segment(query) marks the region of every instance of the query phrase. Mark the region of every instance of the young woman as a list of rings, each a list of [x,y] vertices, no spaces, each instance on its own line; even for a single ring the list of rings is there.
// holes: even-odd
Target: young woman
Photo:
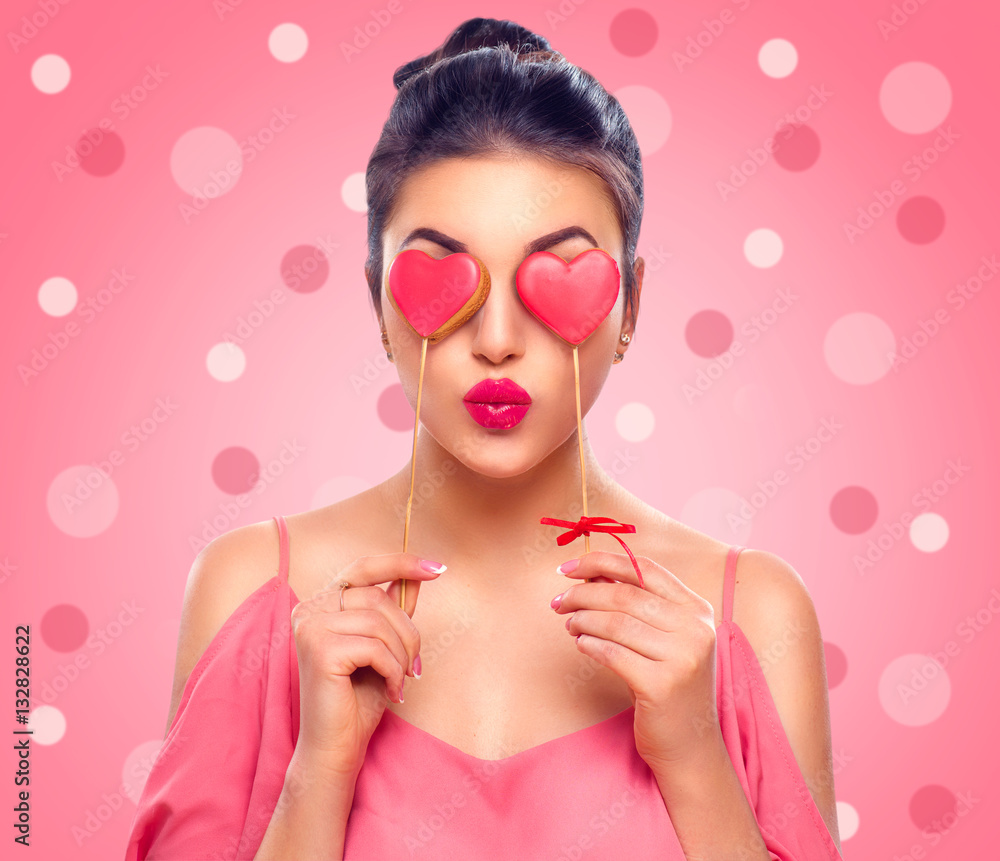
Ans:
[[[411,510],[412,552],[399,552],[410,487],[410,464],[371,490],[321,509],[235,529],[213,542],[196,558],[187,587],[167,735],[136,812],[126,858],[486,858],[775,859],[840,859],[822,640],[813,604],[797,572],[772,553],[727,546],[662,514],[627,492],[602,469],[583,439],[589,512],[637,527],[626,541],[643,575],[611,535],[591,532],[592,549],[556,545],[557,532],[539,518],[583,515],[573,353],[522,304],[515,283],[526,257],[547,250],[568,262],[595,246],[612,255],[622,276],[618,303],[578,349],[582,415],[593,406],[609,373],[635,339],[644,262],[635,256],[643,201],[640,149],[621,107],[594,78],[550,49],[547,40],[507,21],[476,18],[461,24],[438,49],[395,71],[396,99],[367,169],[369,257],[365,269],[386,350],[415,406],[422,344],[385,295],[385,269],[400,250],[417,249],[438,260],[464,251],[488,269],[491,292],[473,316],[425,352],[416,480],[433,479]]]

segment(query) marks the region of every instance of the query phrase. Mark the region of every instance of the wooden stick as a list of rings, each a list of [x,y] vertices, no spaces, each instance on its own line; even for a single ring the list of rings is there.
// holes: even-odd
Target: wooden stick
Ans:
[[[588,503],[587,499],[585,467],[582,439],[582,423],[578,345],[574,345],[573,350],[575,377],[576,403],[576,412],[578,428],[578,438],[582,488],[583,515],[588,516]],[[590,553],[590,535],[585,533],[585,552]]]
[[[410,487],[405,516],[403,544],[403,551],[407,553],[410,517],[415,484],[415,471],[417,435],[418,431],[423,378],[428,341],[425,336],[422,340],[422,346],[418,382],[418,390],[411,459],[411,466]],[[405,610],[406,590],[407,579],[402,579],[400,591],[400,608]]]
[[[576,403],[576,410],[578,429],[578,440],[581,471],[581,479],[583,510],[583,515],[588,517],[588,502],[587,498],[585,466],[582,441],[582,421],[578,345],[574,345],[573,350],[575,377]],[[590,535],[585,533],[585,552],[590,553]],[[586,582],[591,582],[591,578],[586,578]]]

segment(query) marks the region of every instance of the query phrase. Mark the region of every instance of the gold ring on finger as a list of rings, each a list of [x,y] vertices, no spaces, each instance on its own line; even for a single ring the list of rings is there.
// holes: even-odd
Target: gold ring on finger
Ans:
[[[344,593],[347,589],[351,587],[351,584],[346,581],[341,581],[337,584],[339,588],[339,596],[340,610],[344,611],[345,608],[344,603]]]

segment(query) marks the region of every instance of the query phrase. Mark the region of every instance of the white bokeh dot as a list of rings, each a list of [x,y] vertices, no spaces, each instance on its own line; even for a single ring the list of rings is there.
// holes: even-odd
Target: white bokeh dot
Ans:
[[[930,655],[912,653],[903,655],[889,663],[880,677],[878,688],[879,700],[886,714],[898,723],[907,726],[921,726],[934,722],[945,710],[950,700],[951,690],[950,678],[945,668]]]
[[[92,537],[106,530],[116,519],[119,508],[119,494],[111,471],[89,465],[75,465],[63,470],[52,480],[47,493],[47,510],[52,523],[65,534],[78,538]]]
[[[44,281],[38,290],[38,301],[42,310],[51,316],[57,317],[66,315],[76,307],[78,299],[78,293],[73,283],[67,278],[60,276],[53,276]]]
[[[783,78],[788,76],[797,66],[798,55],[795,46],[787,40],[780,38],[774,38],[764,43],[758,52],[758,62],[762,71],[769,76],[775,78]]]
[[[852,805],[846,802],[840,801],[836,801],[836,808],[840,839],[845,840],[852,838],[857,833],[860,823],[860,818],[857,809]]]
[[[61,56],[54,54],[47,54],[39,57],[32,65],[30,74],[33,85],[41,92],[48,94],[55,94],[65,89],[71,79],[71,70],[67,61]]]
[[[648,86],[635,84],[623,86],[612,94],[619,102],[633,128],[643,156],[647,156],[659,150],[668,139],[672,129],[672,112],[665,98],[656,90]]]
[[[879,316],[866,312],[853,312],[839,318],[829,328],[824,339],[824,355],[827,365],[834,375],[845,382],[857,385],[869,384],[881,378],[890,370],[896,351],[896,338],[890,327]]]
[[[122,784],[126,789],[126,794],[133,803],[138,803],[147,778],[164,743],[162,738],[141,743],[130,752],[123,765],[122,772]]]
[[[367,204],[365,182],[365,174],[361,172],[355,172],[347,176],[344,180],[341,187],[341,197],[345,205],[353,211],[365,213],[367,209]]]
[[[268,48],[273,57],[281,62],[290,63],[297,61],[305,55],[308,47],[308,36],[302,27],[293,23],[281,23],[270,32],[268,40]]]
[[[615,426],[618,433],[623,439],[632,442],[638,442],[648,439],[652,433],[655,425],[655,417],[653,411],[647,404],[640,402],[632,402],[623,405],[617,412],[615,418]]]
[[[359,477],[349,476],[339,476],[329,479],[316,489],[312,496],[311,507],[316,508],[327,506],[356,495],[372,487],[371,483]]]
[[[724,487],[708,487],[694,494],[683,505],[680,517],[682,522],[719,540],[742,545],[746,545],[751,532],[753,511],[746,511],[747,502],[734,491]],[[751,516],[745,517],[748,512]]]
[[[246,367],[246,356],[241,347],[231,341],[226,341],[214,345],[208,352],[206,359],[206,365],[210,376],[221,382],[229,382],[241,377]]]
[[[895,128],[905,133],[920,134],[933,130],[944,121],[950,110],[952,101],[951,87],[947,78],[937,67],[925,62],[912,61],[900,64],[891,70],[882,81],[879,93],[880,108],[886,120]]]
[[[45,745],[55,744],[63,738],[67,727],[67,723],[64,714],[57,708],[50,705],[41,705],[29,713],[27,728],[33,732],[32,741]]]
[[[760,268],[768,268],[775,265],[781,258],[783,253],[783,243],[779,234],[774,230],[767,228],[759,228],[750,232],[745,239],[743,249],[746,259],[754,266]]]
[[[187,193],[212,199],[232,190],[240,178],[244,165],[239,143],[228,133],[222,129],[211,126],[202,126],[190,129],[178,138],[172,148],[170,158],[171,175],[179,187]]]
[[[909,526],[909,538],[916,549],[929,553],[938,551],[947,543],[949,536],[949,527],[945,518],[935,512],[925,512],[916,516]]]

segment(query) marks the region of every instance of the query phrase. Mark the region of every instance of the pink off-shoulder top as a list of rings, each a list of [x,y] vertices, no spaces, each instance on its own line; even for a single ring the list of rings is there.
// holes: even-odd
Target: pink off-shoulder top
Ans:
[[[386,710],[371,738],[357,783],[344,846],[344,861],[385,861],[421,859],[629,859],[633,861],[684,861],[684,854],[652,772],[634,749],[633,706],[603,721],[499,760],[484,760],[467,754]],[[299,600],[288,585],[289,541],[284,518],[275,516],[281,544],[278,573],[249,596],[226,621],[191,672],[176,713],[138,801],[125,854],[126,861],[161,859],[253,859],[269,823],[297,740],[299,721],[299,678],[289,613]],[[840,861],[841,857],[797,765],[759,663],[744,633],[732,620],[736,560],[743,547],[730,547],[724,577],[723,620],[717,627],[717,704],[724,742],[772,858],[782,861]]]

